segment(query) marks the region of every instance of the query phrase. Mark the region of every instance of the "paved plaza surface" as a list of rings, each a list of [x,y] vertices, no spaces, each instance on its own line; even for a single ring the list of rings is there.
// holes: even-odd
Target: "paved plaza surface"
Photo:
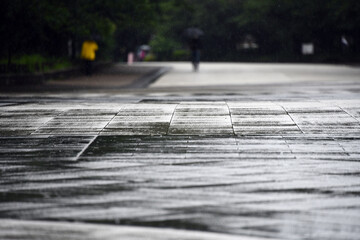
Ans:
[[[123,84],[114,84],[117,76],[111,76],[111,87],[107,86],[106,78],[98,77],[105,84],[74,90],[67,88],[45,88],[40,91],[0,92],[0,239],[325,239],[359,239],[360,233],[360,68],[342,65],[300,64],[264,64],[202,63],[199,72],[192,72],[190,63],[137,63],[134,68],[166,66],[173,69],[146,88],[124,88],[132,79]]]

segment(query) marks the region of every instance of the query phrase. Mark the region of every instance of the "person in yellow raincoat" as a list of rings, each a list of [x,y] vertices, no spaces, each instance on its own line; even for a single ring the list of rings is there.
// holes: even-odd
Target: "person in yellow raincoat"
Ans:
[[[94,59],[95,61],[96,56],[95,52],[98,50],[98,46],[96,42],[92,40],[87,40],[83,42],[82,46],[81,55],[81,59],[83,59],[84,60],[85,70],[86,75],[91,75],[92,73],[92,66]]]

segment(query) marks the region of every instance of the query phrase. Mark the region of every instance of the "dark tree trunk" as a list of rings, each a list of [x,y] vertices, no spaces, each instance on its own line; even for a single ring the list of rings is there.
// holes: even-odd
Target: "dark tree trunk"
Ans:
[[[7,67],[7,72],[9,72],[11,67],[12,59],[12,55],[11,46],[9,46],[8,48],[8,52]]]

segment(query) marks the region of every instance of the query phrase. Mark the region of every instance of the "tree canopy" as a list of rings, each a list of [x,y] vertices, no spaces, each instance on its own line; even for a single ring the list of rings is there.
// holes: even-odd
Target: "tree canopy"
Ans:
[[[0,42],[2,58],[10,58],[14,55],[37,53],[53,56],[76,56],[82,41],[88,38],[94,38],[100,45],[99,57],[120,60],[124,58],[128,52],[135,51],[136,47],[142,44],[150,43],[158,60],[175,60],[174,52],[186,51],[186,40],[183,33],[187,27],[198,27],[204,31],[203,41],[204,49],[202,59],[212,61],[267,60],[299,60],[301,56],[301,43],[312,43],[315,47],[315,55],[322,56],[322,60],[347,60],[356,59],[360,51],[360,2],[356,0],[299,0],[295,1],[281,0],[209,0],[205,1],[195,0],[82,0],[1,0],[0,5]]]
[[[4,0],[0,2],[0,17],[1,21],[0,34],[0,39],[1,47],[0,52],[2,56],[7,55],[37,53],[59,56],[68,54],[68,45],[73,44],[73,57],[78,50],[79,46],[84,39],[93,38],[100,42],[102,50],[98,53],[109,56],[109,52],[113,52],[116,45],[121,46],[118,51],[123,51],[143,42],[148,40],[156,22],[156,1],[140,0],[94,0],[90,1],[86,0]]]
[[[163,11],[162,16],[165,22],[161,27],[156,29],[155,40],[153,44],[157,47],[162,42],[172,43],[172,48],[178,48],[181,41],[181,29],[191,26],[197,26],[205,32],[203,39],[204,45],[203,57],[207,60],[216,60],[231,61],[256,59],[261,60],[308,60],[300,55],[302,43],[313,43],[315,48],[315,57],[321,61],[346,61],[359,55],[360,34],[360,21],[358,12],[360,11],[360,2],[355,0],[299,0],[295,1],[281,0],[217,0],[197,1],[186,0],[182,1],[170,1],[161,3]],[[243,43],[250,40],[257,44],[253,49],[243,49]]]

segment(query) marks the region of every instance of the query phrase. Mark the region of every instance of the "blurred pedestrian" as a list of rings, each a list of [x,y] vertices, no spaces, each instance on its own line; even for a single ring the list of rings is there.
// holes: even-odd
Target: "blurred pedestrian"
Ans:
[[[149,52],[151,49],[152,48],[148,45],[142,45],[138,48],[137,55],[137,60],[140,61],[144,61],[146,56],[147,56]]]
[[[201,41],[199,37],[195,37],[191,39],[190,38],[189,44],[190,50],[191,48],[191,60],[193,67],[194,71],[198,71],[200,62],[200,58],[201,50],[202,46]]]
[[[202,43],[200,37],[204,34],[202,30],[198,28],[192,27],[185,30],[185,35],[188,39],[188,44],[191,51],[191,60],[193,67],[194,71],[198,71],[200,62],[200,56],[202,47]]]
[[[95,60],[96,56],[95,52],[98,50],[98,46],[96,42],[92,40],[87,40],[83,42],[82,46],[81,55],[81,60],[82,58],[84,62],[84,66],[85,74],[89,76],[92,75],[93,67],[93,63]]]
[[[139,61],[143,61],[146,55],[146,52],[144,50],[140,50],[139,55],[138,53],[138,57]]]

